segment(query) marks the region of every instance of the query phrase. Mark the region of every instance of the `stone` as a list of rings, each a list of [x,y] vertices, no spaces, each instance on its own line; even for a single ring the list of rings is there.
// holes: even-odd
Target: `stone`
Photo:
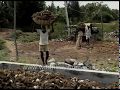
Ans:
[[[37,86],[33,86],[34,89],[38,89],[39,88],[38,84]]]
[[[102,89],[98,87],[97,87],[94,89]]]
[[[13,83],[13,80],[10,80],[11,83]]]
[[[76,61],[76,63],[75,61],[73,65],[76,66],[80,63]]]
[[[96,70],[96,68],[93,64],[92,69],[95,70]]]
[[[74,69],[75,68],[83,69],[81,68],[85,65],[83,63],[77,62],[77,65],[74,65]]]
[[[51,61],[50,66],[56,66],[56,63],[52,62]]]
[[[37,82],[41,81],[37,78],[36,81]]]
[[[65,59],[65,63],[72,65],[76,62],[76,59]]]
[[[79,82],[84,82],[84,80],[80,80],[77,82],[81,83]]]
[[[67,67],[71,67],[71,65],[64,62],[57,62],[57,66]]]
[[[89,69],[85,66],[83,66],[82,69],[84,69],[88,70]]]
[[[111,59],[112,58],[107,59],[110,61]]]
[[[96,87],[92,86],[92,89],[96,89]]]
[[[53,58],[49,60],[48,59],[48,63],[55,62],[55,59]]]
[[[79,66],[83,66],[84,64],[79,62],[78,65]]]

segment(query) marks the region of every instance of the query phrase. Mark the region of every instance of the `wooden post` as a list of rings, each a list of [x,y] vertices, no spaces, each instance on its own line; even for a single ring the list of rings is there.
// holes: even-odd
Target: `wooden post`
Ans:
[[[16,52],[16,61],[18,61],[18,52],[16,39],[16,1],[14,1],[14,35],[15,33],[14,41]]]
[[[66,20],[68,32],[68,36],[70,36],[70,32],[69,21],[67,8],[67,1],[63,1],[65,2],[65,8]]]
[[[102,41],[104,36],[103,35],[104,34],[103,31],[103,19],[102,12],[101,13],[101,22],[102,32]],[[101,4],[100,11],[103,11],[101,9],[102,9],[102,5],[103,1],[100,2]]]
[[[101,13],[101,22],[102,32],[102,41],[104,36],[103,35],[104,34],[103,31],[103,22],[102,11]]]

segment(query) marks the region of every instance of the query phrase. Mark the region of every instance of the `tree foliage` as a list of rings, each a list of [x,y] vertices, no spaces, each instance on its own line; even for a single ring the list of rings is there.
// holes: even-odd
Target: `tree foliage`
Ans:
[[[8,1],[0,1],[0,27],[10,27],[8,26],[12,23],[13,19],[13,8],[10,6],[8,5],[10,5]]]
[[[50,5],[47,9],[55,14],[56,12],[56,8],[53,1],[52,0],[51,7]]]
[[[80,9],[78,1],[69,1],[68,4],[68,15],[72,22],[78,22],[80,20],[81,12],[80,14]]]
[[[96,3],[89,3],[85,5],[82,5],[80,6],[78,1],[68,1],[68,13],[70,21],[70,25],[71,24],[75,24],[82,21],[83,22],[101,22],[101,15],[103,19],[102,20],[107,23],[108,22],[115,21],[119,19],[119,10],[115,9],[110,9],[106,4]],[[34,12],[38,12],[45,9],[46,5],[45,6],[45,1],[16,1],[17,6],[16,11],[17,11],[16,16],[17,24],[17,28],[24,28],[23,32],[24,31],[33,31],[29,29],[34,26],[35,23],[32,21],[32,17],[31,17]],[[0,1],[0,27],[13,27],[14,20],[13,15],[14,17],[14,7],[13,2],[15,1]],[[62,8],[58,6],[59,7],[55,7],[53,0],[51,4],[51,5],[47,7],[47,9],[58,15],[57,21],[61,23],[65,23],[66,21],[65,13],[65,9],[63,6]],[[72,23],[71,22],[72,20]]]
[[[30,2],[26,1],[17,1],[17,13],[16,11],[17,15],[16,13],[17,17],[17,26],[22,27],[26,26],[30,26],[33,21],[32,22],[32,17],[31,17],[33,13],[38,12],[44,9],[45,4],[44,1],[28,1]]]
[[[97,3],[99,2],[93,3],[89,3],[85,5],[80,6],[78,5],[78,1],[69,1],[68,6],[68,11],[70,19],[71,20],[72,20],[74,24],[76,20],[73,19],[76,18],[77,18],[78,21],[87,22],[102,22],[101,20],[101,16],[103,18],[103,22],[108,23],[109,22],[116,20],[118,20],[119,16],[119,11],[115,9],[111,9],[105,4]]]
[[[16,1],[16,17],[17,27],[22,27],[20,28],[31,26],[32,22],[33,24],[32,18],[33,17],[31,17],[34,12],[38,12],[44,9],[45,7],[45,2],[43,1],[28,1],[30,2],[26,1]],[[14,2],[13,4],[14,1],[0,1],[0,19],[1,23],[0,23],[2,26],[0,27],[5,27],[11,25],[12,25],[13,28],[13,24],[14,18],[13,18],[14,16],[14,4],[13,6]],[[10,22],[9,23],[9,25],[6,24],[6,21]]]
[[[101,16],[103,18],[103,22],[110,22],[116,20],[118,20],[118,16],[119,16],[118,10],[111,10],[106,4],[102,5],[101,3],[89,3],[84,6],[79,7],[84,11],[82,12],[85,12],[83,16],[84,20],[88,22],[92,22],[90,21],[95,22],[101,22]]]

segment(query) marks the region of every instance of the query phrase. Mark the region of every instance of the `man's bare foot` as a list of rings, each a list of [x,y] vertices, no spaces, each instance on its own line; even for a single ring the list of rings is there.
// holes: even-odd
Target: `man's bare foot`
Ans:
[[[45,64],[46,63],[41,64],[44,66]]]
[[[76,49],[81,49],[81,46],[77,46],[79,47],[76,47]]]

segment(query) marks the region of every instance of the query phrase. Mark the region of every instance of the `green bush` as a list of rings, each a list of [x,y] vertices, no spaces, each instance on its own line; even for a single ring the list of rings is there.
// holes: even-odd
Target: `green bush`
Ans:
[[[4,49],[2,50],[0,50],[0,61],[5,61],[9,60],[8,57],[8,50]]]
[[[21,42],[26,42],[26,43],[35,41],[39,40],[39,35],[35,32],[33,33],[25,33],[20,36],[19,36],[17,40]]]
[[[119,29],[119,22],[117,21],[113,21],[115,22],[107,23],[103,23],[103,29],[102,31],[102,27],[101,23],[94,23],[94,25],[98,27],[99,31],[99,34],[97,34],[97,40],[103,40],[104,35],[103,37],[104,32],[108,33]]]
[[[107,23],[103,23],[103,32],[111,32],[119,29],[119,22],[117,21],[113,21],[115,22]],[[101,23],[96,23],[95,25],[98,27],[102,29],[102,27]]]
[[[65,27],[64,29],[65,25],[66,24],[57,22],[54,24],[54,31],[51,35],[51,37],[50,35],[51,39],[55,39],[58,38],[56,39],[64,38],[66,36]]]
[[[1,39],[0,40],[0,50],[4,49],[5,48],[5,44],[4,46],[5,42],[5,41]]]
[[[101,41],[103,38],[103,34],[102,36],[103,33],[101,29],[102,28],[98,28],[99,32],[96,36],[97,41]]]
[[[21,30],[16,30],[16,39],[18,39],[23,33]],[[13,39],[15,36],[15,32],[13,32],[10,37]]]
[[[8,52],[8,51],[5,47],[5,41],[1,39],[0,40],[0,61],[4,61],[7,60],[8,56],[7,58]]]

